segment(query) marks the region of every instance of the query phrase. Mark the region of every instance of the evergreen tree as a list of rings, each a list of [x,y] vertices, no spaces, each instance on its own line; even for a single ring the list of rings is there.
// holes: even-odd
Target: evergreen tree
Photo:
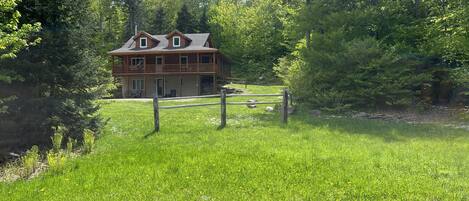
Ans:
[[[201,16],[199,20],[198,27],[198,31],[201,33],[206,33],[210,32],[210,30],[208,22],[207,10],[205,7],[204,9]]]
[[[24,48],[28,47],[30,45],[34,45],[41,40],[37,39],[32,41],[30,39],[30,35],[35,32],[39,31],[40,27],[40,22],[33,25],[29,24],[24,24],[20,27],[18,27],[18,20],[21,15],[16,9],[17,0],[4,0],[0,5],[0,10],[3,14],[0,17],[0,59],[10,59],[15,58],[17,53]],[[0,66],[0,82],[9,83],[18,77],[12,71],[8,71]],[[0,94],[0,113],[4,113],[7,111],[7,107],[3,103],[9,100],[15,99],[12,97],[2,97]]]
[[[24,14],[19,21],[23,23],[40,22],[43,26],[43,30],[37,34],[42,40],[40,45],[31,47],[27,50],[20,52],[15,60],[4,61],[0,66],[16,73],[21,79],[14,82],[9,86],[7,91],[1,91],[0,94],[11,93],[18,98],[13,101],[9,102],[10,108],[8,116],[0,116],[2,123],[10,121],[16,123],[12,125],[0,125],[0,134],[14,131],[16,136],[25,141],[22,145],[27,147],[33,144],[48,144],[54,127],[64,126],[68,131],[65,137],[70,137],[80,140],[84,129],[90,129],[98,132],[102,124],[101,119],[96,113],[99,108],[94,101],[103,95],[104,86],[110,82],[110,73],[104,69],[107,60],[96,56],[92,39],[94,28],[90,23],[90,15],[89,10],[90,0],[77,1],[73,0],[46,0],[42,1],[30,0],[23,0],[18,7],[19,11]]]
[[[194,18],[193,17],[189,11],[187,6],[185,5],[187,4],[183,4],[183,5],[178,13],[176,23],[176,29],[184,33],[191,33],[195,32],[194,22]]]
[[[165,34],[169,32],[167,19],[166,18],[166,13],[163,7],[160,7],[156,10],[155,15],[152,24],[152,28],[151,33],[154,34]]]
[[[136,26],[138,30],[144,30],[143,24],[144,26],[143,18],[144,15],[143,10],[144,12],[143,5],[143,1],[141,0],[124,0],[124,4],[126,8],[128,16],[127,21],[127,25],[125,31],[125,36],[126,40],[135,34],[135,28]]]

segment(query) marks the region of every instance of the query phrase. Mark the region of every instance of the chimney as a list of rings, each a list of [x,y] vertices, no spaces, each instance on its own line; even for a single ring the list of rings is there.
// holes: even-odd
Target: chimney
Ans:
[[[137,35],[138,31],[138,25],[135,25],[135,34],[133,35]]]

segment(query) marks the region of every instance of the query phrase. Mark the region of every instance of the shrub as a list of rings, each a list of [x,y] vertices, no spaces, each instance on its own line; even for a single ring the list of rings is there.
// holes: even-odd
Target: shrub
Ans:
[[[21,158],[21,162],[23,169],[24,167],[24,172],[22,172],[20,176],[24,178],[28,177],[32,174],[34,173],[38,166],[40,158],[38,145],[37,147],[35,144],[30,150],[28,150],[26,154],[22,157]]]
[[[66,147],[67,154],[71,154],[72,153],[77,141],[76,140],[69,137],[67,142]]]
[[[388,107],[402,107],[410,105],[417,94],[417,90],[423,80],[429,79],[426,73],[417,74],[417,69],[420,64],[419,59],[399,53],[398,48],[384,45],[375,39],[368,37],[348,41],[340,39],[344,38],[343,33],[313,34],[314,45],[309,48],[300,47],[288,57],[281,59],[275,70],[289,87],[299,101],[315,107],[333,111],[365,107],[377,108]]]
[[[50,170],[54,172],[60,171],[63,167],[65,163],[66,159],[66,155],[61,152],[49,151],[47,155],[47,160]]]
[[[95,141],[95,136],[94,132],[88,129],[85,129],[83,135],[83,144],[84,152],[86,153],[90,153],[94,147]]]
[[[65,128],[61,126],[60,126],[56,128],[55,131],[54,135],[51,138],[53,147],[53,151],[56,153],[60,152],[60,150],[62,146],[63,137],[65,133]]]

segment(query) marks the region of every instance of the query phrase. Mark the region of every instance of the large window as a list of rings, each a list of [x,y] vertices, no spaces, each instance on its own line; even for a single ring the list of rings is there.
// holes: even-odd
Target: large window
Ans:
[[[147,38],[146,37],[142,37],[141,39],[140,37],[140,47],[143,48],[147,48]]]
[[[144,80],[142,79],[134,79],[136,80],[132,80],[132,89],[136,91],[137,90],[143,90],[144,88]]]
[[[180,37],[178,36],[174,36],[173,39],[173,47],[180,47],[181,46],[180,41]]]

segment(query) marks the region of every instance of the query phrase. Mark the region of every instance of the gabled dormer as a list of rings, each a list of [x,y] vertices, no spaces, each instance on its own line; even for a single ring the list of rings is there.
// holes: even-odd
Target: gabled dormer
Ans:
[[[177,30],[175,30],[167,35],[166,37],[168,40],[168,47],[166,47],[171,49],[175,48],[183,48],[189,46],[192,40],[188,37],[184,35],[184,34]]]
[[[159,41],[151,35],[149,33],[142,31],[143,32],[138,32],[133,38],[136,44],[135,47],[138,49],[143,49],[156,47],[158,45]]]

